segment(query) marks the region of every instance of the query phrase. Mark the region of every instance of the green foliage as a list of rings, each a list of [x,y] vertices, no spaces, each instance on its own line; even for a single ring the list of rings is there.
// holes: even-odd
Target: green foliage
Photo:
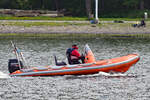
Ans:
[[[17,9],[27,9],[28,7],[28,2],[29,4],[28,0],[13,0],[12,3],[13,6]]]
[[[87,17],[44,17],[46,16],[42,17],[19,17],[5,16],[0,16],[0,20],[44,20],[51,21],[49,20],[56,21],[56,20],[59,21],[89,21]],[[135,18],[129,17],[124,18],[118,17],[120,18],[110,17],[102,17],[101,16],[100,21],[112,21],[117,20],[132,21],[136,21],[141,19],[141,17],[136,18],[134,17]],[[146,20],[150,20],[150,19],[148,19]]]
[[[11,26],[22,26],[26,27],[39,26],[68,26],[73,25],[74,26],[78,26],[91,25],[88,23],[76,23],[62,22],[61,23],[55,22],[44,22],[46,21],[40,22],[21,22],[17,21],[19,22],[6,22],[0,23],[0,25],[1,25],[5,26],[3,25]]]
[[[76,20],[77,21],[84,21],[89,19],[86,17],[48,17],[44,16],[38,17],[20,17],[6,16],[0,16],[0,20],[52,20],[65,21],[65,20],[70,21]]]
[[[127,6],[129,8],[137,8],[139,3],[140,3],[140,0],[124,0],[123,5]]]
[[[86,13],[85,0],[0,0],[0,9],[17,9],[34,10],[40,9],[45,10],[59,10],[65,12],[65,15],[70,16],[75,16],[82,17],[87,16]],[[138,17],[143,17],[143,12],[145,11],[149,11],[150,7],[149,8],[150,0],[99,0],[99,17],[110,17],[114,18],[127,17],[133,18]],[[92,12],[94,15],[95,9],[95,0],[92,0],[92,4],[91,2],[92,8]]]
[[[85,14],[85,0],[71,0],[73,1],[67,0],[63,0],[64,2],[64,9],[66,9],[68,13],[68,15],[79,16],[84,16]]]
[[[132,11],[126,10],[120,10],[122,11],[118,11],[109,13],[103,12],[105,13],[101,13],[101,17],[104,18],[144,18],[144,12],[146,11],[149,15],[150,13],[150,11],[145,10],[130,10]]]
[[[60,34],[56,33],[58,34],[53,33],[49,34],[44,33],[46,34],[41,33],[43,34],[38,33],[40,34],[34,33],[23,34],[15,33],[7,33],[3,34],[5,33],[0,33],[0,38],[6,39],[11,38],[21,38],[19,39],[26,38],[53,38],[57,39],[64,38],[70,38],[79,39],[79,37],[82,38],[99,38],[97,37],[106,38],[112,38],[121,37],[119,38],[123,37],[121,38],[125,37],[140,38],[150,38],[150,34],[139,34],[141,33],[137,34],[88,34],[82,33],[84,34],[80,33],[82,34],[68,34],[64,33]]]

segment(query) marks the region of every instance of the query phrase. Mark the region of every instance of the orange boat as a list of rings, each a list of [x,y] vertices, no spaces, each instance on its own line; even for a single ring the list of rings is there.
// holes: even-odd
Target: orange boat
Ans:
[[[70,65],[63,65],[59,66],[59,65],[50,66],[38,67],[27,68],[25,69],[20,61],[14,59],[10,59],[9,62],[9,68],[10,76],[48,76],[65,75],[81,75],[94,74],[100,72],[100,71],[105,72],[118,72],[123,73],[129,70],[130,67],[138,62],[140,58],[137,54],[130,54],[125,56],[109,59],[104,60],[96,61],[94,56],[91,50],[87,44],[84,49],[85,61],[86,62],[82,64]],[[20,64],[17,63],[20,62]],[[21,67],[18,66],[20,65]]]

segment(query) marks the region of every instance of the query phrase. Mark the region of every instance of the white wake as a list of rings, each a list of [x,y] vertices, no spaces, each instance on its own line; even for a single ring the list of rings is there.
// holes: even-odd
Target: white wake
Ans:
[[[120,73],[110,73],[102,72],[97,73],[100,75],[107,76],[128,76],[126,74]]]
[[[4,73],[0,71],[0,78],[10,78],[10,76],[9,75]]]
[[[121,77],[128,76],[128,75],[124,73],[125,74],[121,73],[108,73],[104,72],[100,72],[96,74],[84,75],[79,76],[82,77],[87,76],[90,77],[94,77],[92,76],[96,77],[94,76],[100,76],[113,77]]]

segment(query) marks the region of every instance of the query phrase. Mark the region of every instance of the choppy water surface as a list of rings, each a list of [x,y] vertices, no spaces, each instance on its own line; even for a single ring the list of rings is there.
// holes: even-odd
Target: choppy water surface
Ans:
[[[149,100],[150,98],[150,38],[136,38],[126,37],[124,38],[94,38],[88,39],[90,38],[66,39],[61,39],[39,38],[37,39],[33,38],[21,39],[17,38],[9,39],[0,39],[0,63],[1,61],[0,70],[0,100]],[[85,44],[88,43],[90,47],[94,53],[97,60],[100,59],[107,59],[122,56],[133,53],[138,53],[141,58],[139,62],[135,65],[131,67],[129,71],[123,74],[116,74],[110,75],[112,74],[100,72],[99,74],[90,75],[72,76],[73,75],[66,76],[44,77],[9,77],[7,68],[8,58],[15,58],[15,56],[12,52],[13,49],[11,47],[10,40],[13,40],[22,51],[29,65],[33,66],[54,65],[54,61],[53,54],[56,54],[59,59],[65,61],[66,57],[65,56],[65,52],[66,48],[70,47],[74,43],[79,44],[79,51],[82,52]]]

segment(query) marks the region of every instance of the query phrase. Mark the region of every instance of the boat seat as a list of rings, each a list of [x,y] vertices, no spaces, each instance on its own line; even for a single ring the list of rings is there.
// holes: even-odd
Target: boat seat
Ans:
[[[54,55],[55,62],[56,66],[60,66],[67,65],[66,62],[63,61],[59,62],[57,60],[56,55]]]

